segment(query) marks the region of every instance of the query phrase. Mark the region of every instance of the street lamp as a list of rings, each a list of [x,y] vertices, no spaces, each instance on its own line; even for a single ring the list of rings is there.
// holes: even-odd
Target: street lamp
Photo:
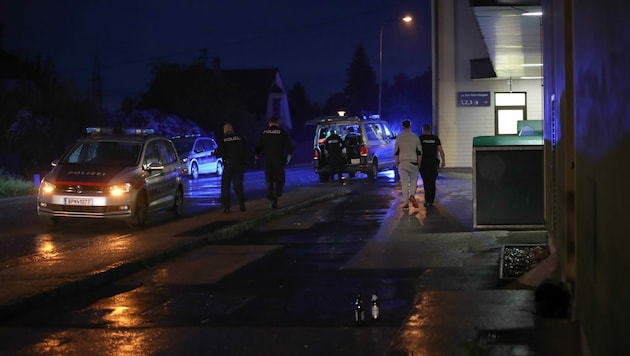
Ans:
[[[380,28],[379,37],[379,64],[378,83],[378,87],[379,91],[378,96],[378,113],[379,117],[381,116],[382,104],[382,75],[383,53],[383,32],[385,24],[390,21],[386,21],[381,24]],[[409,23],[414,19],[410,16],[405,16],[399,20],[401,20],[406,23]]]

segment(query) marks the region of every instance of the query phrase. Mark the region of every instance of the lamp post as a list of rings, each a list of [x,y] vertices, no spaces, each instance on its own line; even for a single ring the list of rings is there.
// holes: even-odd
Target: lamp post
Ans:
[[[383,55],[383,32],[385,24],[390,21],[386,21],[381,24],[379,34],[379,59],[378,82],[378,113],[379,117],[381,116],[382,104],[382,77]],[[406,16],[400,19],[405,23],[409,23],[414,19],[410,16]]]

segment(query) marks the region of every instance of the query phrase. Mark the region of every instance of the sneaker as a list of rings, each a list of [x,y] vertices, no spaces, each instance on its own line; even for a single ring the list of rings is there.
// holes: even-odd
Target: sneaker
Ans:
[[[403,205],[403,210],[408,210],[409,209],[409,205],[408,204],[404,204],[406,205]]]
[[[409,202],[414,206],[412,207],[417,208],[419,207],[418,203],[415,198],[416,197],[411,196],[409,198]]]
[[[276,209],[278,208],[278,204],[277,199],[273,199],[271,203],[271,207],[272,209]]]

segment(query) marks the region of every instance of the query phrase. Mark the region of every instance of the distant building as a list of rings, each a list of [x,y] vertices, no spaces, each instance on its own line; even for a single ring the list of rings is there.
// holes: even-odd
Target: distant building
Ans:
[[[220,66],[220,60],[216,57],[213,63],[213,72],[215,77],[224,79],[232,83],[237,87],[244,102],[245,107],[247,111],[255,115],[258,122],[266,124],[269,118],[273,116],[279,117],[280,121],[280,125],[288,129],[292,129],[292,123],[289,111],[287,92],[279,72],[278,68],[246,69],[222,69]]]

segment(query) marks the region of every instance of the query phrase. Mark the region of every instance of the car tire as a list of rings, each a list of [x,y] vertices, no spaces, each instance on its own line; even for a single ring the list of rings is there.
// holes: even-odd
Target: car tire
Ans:
[[[375,158],[373,158],[372,165],[370,166],[370,170],[367,172],[368,178],[371,181],[375,181],[378,173],[378,160]]]
[[[217,167],[216,172],[217,176],[222,176],[223,174],[224,167],[222,161],[217,161]]]
[[[133,216],[131,222],[132,226],[141,227],[145,225],[147,220],[148,212],[148,201],[146,196],[144,192],[140,192],[137,197],[135,207],[135,211],[133,212]]]
[[[178,217],[182,217],[183,216],[183,212],[184,196],[182,186],[178,187],[175,193],[174,199],[173,210],[174,214]]]
[[[199,175],[199,170],[197,162],[193,162],[191,165],[191,170],[190,174],[193,179],[198,179]]]

